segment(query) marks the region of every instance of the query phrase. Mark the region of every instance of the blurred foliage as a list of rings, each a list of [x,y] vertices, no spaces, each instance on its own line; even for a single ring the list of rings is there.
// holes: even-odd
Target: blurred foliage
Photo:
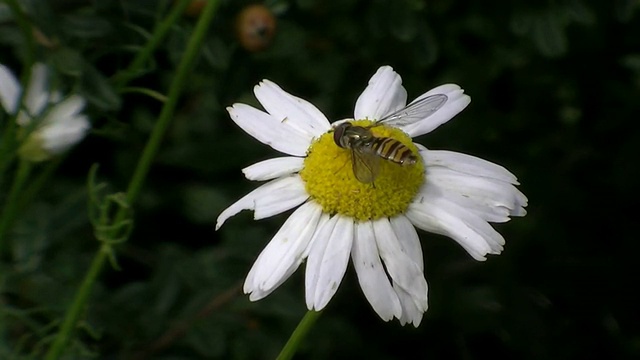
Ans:
[[[470,153],[504,165],[518,176],[530,201],[528,217],[497,226],[507,240],[506,252],[483,263],[475,262],[451,240],[422,232],[431,306],[419,328],[380,321],[366,301],[350,268],[339,290],[300,351],[298,358],[449,358],[583,359],[640,357],[640,333],[635,286],[639,245],[636,218],[640,132],[640,2],[632,0],[590,2],[582,0],[509,2],[390,0],[361,1],[269,0],[264,4],[274,11],[278,23],[271,47],[256,53],[241,48],[234,34],[234,18],[250,1],[222,1],[171,128],[135,208],[135,226],[130,241],[117,250],[118,270],[107,268],[94,290],[67,358],[170,359],[210,358],[273,359],[305,312],[302,271],[267,298],[252,304],[239,288],[252,262],[288,214],[256,222],[247,211],[228,221],[222,231],[214,232],[215,217],[227,206],[257,185],[244,179],[239,169],[277,154],[239,130],[223,109],[236,101],[257,105],[251,88],[264,77],[318,106],[330,119],[349,118],[358,95],[379,65],[392,65],[402,76],[410,98],[446,81],[460,84],[473,99],[471,106],[450,123],[418,140],[430,148]],[[94,128],[90,136],[70,153],[45,188],[21,215],[12,232],[10,256],[1,263],[0,358],[40,358],[98,247],[87,214],[86,178],[91,164],[100,163],[99,178],[117,192],[126,186],[162,104],[142,92],[121,92],[110,78],[127,66],[174,3],[170,1],[23,0],[19,2],[33,25],[37,59],[54,67],[56,86],[85,95]],[[178,23],[132,85],[165,94],[199,11],[195,5]],[[29,48],[7,5],[0,3],[0,62],[20,73]]]

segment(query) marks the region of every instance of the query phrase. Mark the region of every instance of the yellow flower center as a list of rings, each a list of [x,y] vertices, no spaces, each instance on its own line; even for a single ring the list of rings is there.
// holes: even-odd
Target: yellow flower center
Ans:
[[[399,141],[410,149],[419,158],[415,164],[402,165],[375,155],[375,161],[379,162],[379,171],[372,183],[363,183],[356,179],[352,165],[352,150],[339,147],[335,142],[333,130],[324,134],[311,144],[300,175],[305,182],[306,189],[312,198],[321,205],[325,213],[349,216],[362,221],[395,216],[405,211],[424,181],[424,166],[418,150],[408,135],[396,128],[380,125],[368,128],[375,137],[388,137]],[[372,126],[375,122],[367,120],[350,121],[353,125],[365,127]]]

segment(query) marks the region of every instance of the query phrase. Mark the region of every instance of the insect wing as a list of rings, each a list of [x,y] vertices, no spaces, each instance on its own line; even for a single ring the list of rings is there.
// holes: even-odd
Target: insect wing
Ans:
[[[358,146],[353,148],[352,149],[352,168],[356,179],[363,183],[373,183],[379,172],[381,158],[376,155],[374,149],[368,146]]]
[[[424,119],[430,116],[440,109],[446,102],[448,98],[446,94],[436,94],[415,100],[407,106],[388,115],[376,122],[376,124],[384,124],[392,126],[402,126],[414,123]]]

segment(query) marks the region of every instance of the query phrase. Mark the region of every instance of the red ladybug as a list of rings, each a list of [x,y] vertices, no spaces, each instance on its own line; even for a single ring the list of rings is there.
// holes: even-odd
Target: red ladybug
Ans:
[[[264,5],[255,4],[246,7],[238,14],[236,22],[236,35],[242,47],[251,52],[256,52],[264,50],[272,43],[276,28],[276,19],[272,12]]]

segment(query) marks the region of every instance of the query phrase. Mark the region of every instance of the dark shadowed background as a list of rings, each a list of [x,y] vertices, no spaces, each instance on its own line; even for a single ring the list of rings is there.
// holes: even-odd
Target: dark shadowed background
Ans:
[[[419,328],[380,321],[363,296],[352,268],[297,355],[299,359],[351,358],[388,359],[420,358],[431,359],[627,359],[640,357],[637,254],[640,250],[637,221],[640,130],[640,3],[636,1],[535,1],[503,2],[436,0],[368,1],[272,0],[265,4],[274,14],[273,43],[247,50],[238,42],[233,25],[248,1],[222,1],[167,136],[135,208],[135,228],[129,241],[117,249],[118,270],[108,267],[97,284],[69,352],[69,358],[142,359],[274,359],[305,312],[303,268],[268,298],[252,304],[238,289],[255,258],[290,213],[255,222],[248,211],[230,219],[220,231],[214,232],[215,217],[227,206],[258,185],[243,178],[241,168],[279,154],[233,125],[224,108],[237,101],[259,106],[251,91],[260,79],[270,79],[289,92],[312,102],[333,120],[352,116],[355,101],[379,65],[391,65],[402,77],[410,99],[446,82],[459,83],[472,98],[471,105],[451,122],[416,140],[430,148],[464,152],[501,164],[516,174],[529,201],[528,215],[497,226],[507,241],[504,253],[477,263],[451,239],[421,232],[431,304]],[[173,3],[165,1],[23,1],[28,18],[39,31],[36,58],[55,68],[57,85],[86,95],[94,129],[65,159],[53,179],[23,213],[12,232],[12,256],[2,264],[2,354],[27,353],[54,331],[50,326],[61,318],[99,245],[87,217],[86,177],[92,163],[100,164],[98,177],[114,191],[124,191],[162,105],[158,100],[137,92],[117,93],[108,78],[126,66]],[[196,6],[177,23],[140,76],[129,85],[166,93],[198,15]],[[27,49],[9,9],[0,4],[0,62],[19,72]]]

